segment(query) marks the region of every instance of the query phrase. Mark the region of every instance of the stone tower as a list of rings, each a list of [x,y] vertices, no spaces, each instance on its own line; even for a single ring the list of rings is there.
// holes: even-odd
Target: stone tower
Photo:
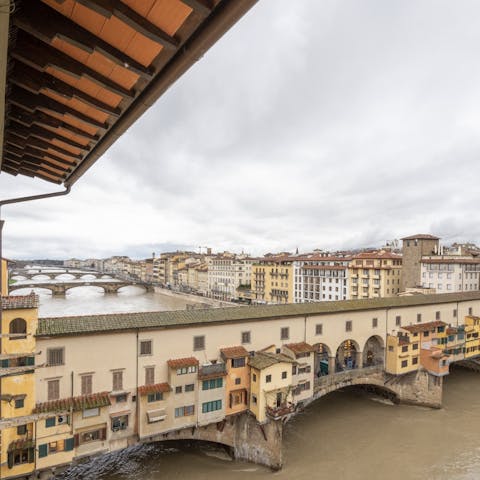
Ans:
[[[421,262],[422,256],[439,254],[439,238],[435,236],[427,234],[418,234],[403,238],[402,239],[402,251],[403,255],[402,266],[401,291],[405,291],[408,287],[415,287],[421,285]]]

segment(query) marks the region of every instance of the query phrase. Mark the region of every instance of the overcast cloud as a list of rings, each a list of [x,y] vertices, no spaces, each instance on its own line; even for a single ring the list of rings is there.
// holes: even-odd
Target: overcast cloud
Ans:
[[[104,257],[122,253],[137,258],[172,249],[205,246],[257,254],[281,250],[336,249],[372,245],[415,233],[435,233],[447,243],[456,240],[480,241],[480,225],[477,221],[480,141],[480,3],[476,0],[262,0],[162,97],[75,185],[70,196],[5,207],[4,255],[13,258],[35,258]],[[1,174],[0,189],[2,198],[53,190],[44,182]]]

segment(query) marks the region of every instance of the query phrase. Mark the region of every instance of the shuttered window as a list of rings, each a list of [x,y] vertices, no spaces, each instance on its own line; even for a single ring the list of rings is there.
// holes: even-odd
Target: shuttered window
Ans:
[[[155,369],[154,367],[146,367],[145,370],[145,385],[150,385],[155,383],[154,379]]]
[[[82,375],[81,378],[81,394],[84,395],[88,395],[92,393],[92,375]]]
[[[50,366],[63,365],[64,363],[64,348],[53,348],[51,349],[47,349],[47,365]]]
[[[38,450],[38,454],[39,458],[46,457],[48,454],[48,444],[41,444],[43,445],[39,445]]]
[[[112,380],[113,386],[113,391],[119,391],[123,389],[123,371],[114,371]]]
[[[48,388],[47,397],[49,401],[52,400],[56,400],[60,398],[60,392],[59,394],[60,386],[60,381],[61,380],[57,379],[55,380],[51,380],[47,382]]]

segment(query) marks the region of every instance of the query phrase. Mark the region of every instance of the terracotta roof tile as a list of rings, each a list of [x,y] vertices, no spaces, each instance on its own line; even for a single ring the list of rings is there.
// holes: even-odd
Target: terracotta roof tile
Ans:
[[[242,346],[235,346],[233,347],[228,347],[220,349],[221,355],[222,353],[223,358],[228,359],[240,358],[249,356],[249,352]]]
[[[56,412],[61,411],[67,411],[71,409],[74,411],[80,411],[86,409],[102,407],[111,405],[110,397],[108,392],[102,392],[89,395],[85,395],[76,397],[71,397],[63,399],[55,400],[37,404],[32,413]]]
[[[432,330],[438,327],[448,325],[444,322],[440,321],[435,321],[431,322],[414,325],[406,326],[401,327],[403,328],[403,329],[408,331],[411,333],[415,333]]]
[[[191,366],[198,366],[199,362],[197,358],[191,357],[186,357],[188,358],[172,359],[168,360],[167,363],[170,368],[179,368]]]
[[[303,353],[312,352],[315,350],[312,346],[305,342],[300,342],[298,343],[293,343],[284,345],[285,347],[289,349],[296,354]]]
[[[157,392],[163,393],[170,392],[171,388],[169,384],[167,383],[158,383],[160,384],[156,384],[146,385],[138,387],[138,391],[140,395],[145,395],[153,393],[159,393]]]
[[[434,236],[429,234],[415,234],[417,235],[413,235],[406,237],[404,237],[400,240],[409,240],[422,239],[439,240],[439,237]]]
[[[39,303],[39,296],[33,293],[27,295],[19,296],[21,295],[3,296],[1,298],[1,304],[3,310],[24,309],[37,308]]]
[[[458,258],[452,257],[454,258],[434,258],[422,259],[420,263],[427,264],[480,264],[480,259],[476,258]]]

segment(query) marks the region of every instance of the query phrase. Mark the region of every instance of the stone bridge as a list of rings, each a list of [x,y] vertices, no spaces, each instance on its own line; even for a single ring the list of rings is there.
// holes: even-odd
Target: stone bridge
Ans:
[[[75,279],[80,279],[87,276],[92,276],[96,279],[107,278],[113,278],[112,275],[98,272],[83,272],[61,271],[52,272],[47,270],[48,271],[41,271],[32,272],[28,270],[24,271],[20,271],[16,270],[11,272],[10,278],[18,277],[22,277],[28,280],[30,280],[41,276],[45,276],[53,280],[58,278],[62,275],[69,275]]]
[[[64,296],[68,290],[78,287],[89,286],[101,287],[107,294],[119,292],[118,290],[126,286],[139,286],[144,288],[148,292],[154,291],[151,285],[141,282],[104,282],[100,281],[94,282],[85,282],[64,282],[60,283],[46,282],[40,282],[29,284],[21,283],[17,283],[9,286],[9,290],[10,292],[21,289],[30,289],[41,288],[50,290],[54,296]]]

